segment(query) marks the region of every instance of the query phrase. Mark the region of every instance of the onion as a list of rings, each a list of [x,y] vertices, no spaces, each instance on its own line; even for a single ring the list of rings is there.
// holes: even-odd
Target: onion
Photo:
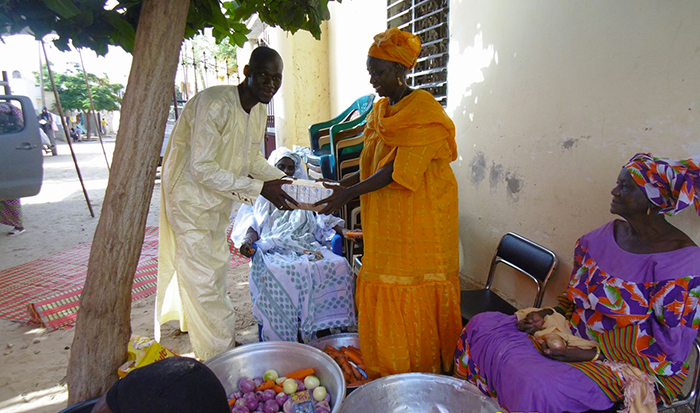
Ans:
[[[235,391],[237,392],[233,392],[230,396],[229,399],[231,398],[240,399],[242,397],[243,393],[242,391]]]
[[[262,392],[262,401],[265,401],[274,399],[276,395],[276,392],[272,389],[267,389]]]
[[[316,401],[320,401],[324,399],[327,394],[326,388],[322,386],[319,386],[313,390],[313,397]]]
[[[264,381],[262,377],[256,377],[253,379],[256,388],[260,386]]]
[[[290,394],[290,395],[297,392],[298,388],[298,384],[296,380],[292,379],[287,379],[283,384],[283,389],[286,394]]]
[[[313,390],[314,389],[320,385],[320,381],[317,377],[313,375],[309,375],[304,379],[303,383],[305,388],[309,390]]]
[[[241,392],[246,393],[254,391],[256,386],[254,381],[248,378],[244,378],[239,381],[238,387]]]
[[[275,380],[279,377],[279,374],[274,370],[269,370],[264,373],[263,378],[264,381]]]
[[[257,409],[259,405],[259,403],[257,399],[248,399],[246,405],[247,408],[251,411],[253,411]]]
[[[249,409],[246,408],[248,407],[242,406],[235,406],[231,411],[231,413],[249,413]]]
[[[248,400],[253,399],[257,400],[255,393],[253,392],[248,392],[243,394],[242,399]]]
[[[278,385],[282,385],[285,380],[287,380],[287,378],[285,377],[278,377],[275,381],[276,384]]]
[[[283,405],[283,409],[284,413],[294,413],[294,409],[290,399],[288,399]]]
[[[247,399],[243,398],[239,398],[241,399],[237,399],[234,403],[234,406],[237,407],[241,406],[242,407],[246,407],[247,405]]]
[[[324,406],[319,406],[321,407],[315,407],[314,412],[315,413],[329,413],[331,412],[330,408],[328,408]]]
[[[325,399],[324,397],[323,401],[330,403],[331,399],[330,395],[331,394],[327,393]]]
[[[297,391],[301,391],[306,390],[306,388],[304,384],[305,383],[298,379],[295,379],[295,380],[297,383]]]
[[[268,413],[274,413],[278,412],[280,407],[279,406],[275,400],[267,400],[264,404],[263,412]]]
[[[263,391],[256,391],[255,394],[257,400],[262,401],[263,393]]]
[[[288,399],[289,399],[289,395],[283,392],[279,392],[275,397],[275,399],[279,406],[283,406]]]

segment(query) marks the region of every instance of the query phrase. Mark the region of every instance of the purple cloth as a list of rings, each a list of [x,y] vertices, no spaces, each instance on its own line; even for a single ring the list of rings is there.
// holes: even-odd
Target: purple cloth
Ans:
[[[486,377],[490,388],[497,389],[499,403],[512,412],[532,412],[545,413],[582,412],[591,409],[604,411],[613,405],[609,398],[601,391],[597,384],[580,371],[566,363],[552,360],[540,354],[526,334],[518,330],[516,316],[510,316],[496,312],[480,313],[473,317],[466,327],[471,354],[475,363],[479,367],[481,376]]]

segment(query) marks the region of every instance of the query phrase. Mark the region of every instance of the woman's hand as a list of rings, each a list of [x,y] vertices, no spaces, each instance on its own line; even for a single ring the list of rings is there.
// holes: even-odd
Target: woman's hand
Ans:
[[[314,206],[320,206],[326,203],[326,206],[318,213],[323,214],[331,214],[343,207],[346,204],[353,198],[351,191],[344,187],[339,185],[330,185],[324,182],[324,186],[327,188],[333,189],[333,192],[330,196],[315,203]]]
[[[542,310],[536,311],[529,313],[522,319],[518,322],[517,327],[519,330],[525,332],[529,334],[533,334],[538,331],[543,329],[544,317],[552,314],[552,309],[543,309]]]
[[[596,355],[596,349],[582,349],[575,347],[569,347],[561,349],[554,349],[547,347],[546,342],[541,346],[545,356],[553,360],[565,362],[576,362],[591,361]]]
[[[239,248],[239,252],[246,257],[250,258],[255,254],[255,250],[252,245],[251,241],[246,240]]]

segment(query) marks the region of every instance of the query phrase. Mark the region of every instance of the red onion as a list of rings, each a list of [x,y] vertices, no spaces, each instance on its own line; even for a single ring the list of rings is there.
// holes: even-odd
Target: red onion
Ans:
[[[250,379],[246,378],[244,378],[239,381],[239,390],[245,393],[252,392],[255,390],[256,386],[254,381]]]

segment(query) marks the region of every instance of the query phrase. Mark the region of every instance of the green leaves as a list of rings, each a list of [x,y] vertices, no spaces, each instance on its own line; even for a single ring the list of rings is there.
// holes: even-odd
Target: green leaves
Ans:
[[[14,34],[29,31],[39,40],[51,32],[59,36],[54,42],[59,50],[69,50],[69,42],[75,47],[88,47],[101,55],[106,54],[108,45],[117,45],[129,52],[133,51],[136,30],[143,0],[117,0],[118,4],[111,10],[105,9],[105,0],[0,0],[0,35]],[[191,38],[210,27],[218,44],[227,39],[230,44],[243,46],[250,31],[244,22],[257,12],[264,23],[294,33],[299,30],[308,30],[317,40],[321,35],[320,26],[324,20],[330,19],[329,0],[191,0],[184,38]]]
[[[76,62],[74,69],[70,70],[65,73],[58,73],[54,72],[54,79],[56,83],[62,105],[65,110],[74,110],[86,112],[90,110],[90,104],[83,72]],[[88,80],[92,94],[96,110],[118,110],[121,103],[121,95],[123,86],[119,84],[112,84],[106,76],[103,78],[88,73]],[[44,83],[46,90],[52,90],[46,67],[44,65],[43,69]],[[36,77],[38,83],[38,73],[34,73]]]

